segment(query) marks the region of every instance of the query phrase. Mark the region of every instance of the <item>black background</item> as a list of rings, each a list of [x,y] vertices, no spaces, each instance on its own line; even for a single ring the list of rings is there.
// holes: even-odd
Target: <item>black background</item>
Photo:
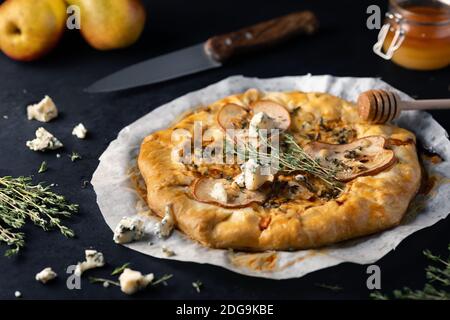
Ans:
[[[114,266],[129,262],[138,270],[157,274],[173,273],[174,277],[167,287],[152,288],[133,297],[151,299],[366,299],[370,293],[366,286],[366,266],[346,263],[335,267],[315,272],[300,279],[277,281],[242,276],[218,267],[156,259],[112,243],[112,232],[105,223],[99,211],[92,187],[81,189],[82,182],[90,179],[98,164],[97,159],[122,128],[157,107],[188,92],[198,89],[232,75],[241,74],[246,76],[269,77],[310,73],[343,76],[363,76],[378,77],[416,98],[449,98],[449,68],[432,72],[418,72],[405,70],[376,56],[371,50],[378,32],[366,28],[366,6],[378,3],[384,12],[387,7],[386,1],[296,1],[290,0],[262,1],[258,0],[214,1],[151,0],[145,1],[148,12],[147,27],[139,42],[129,49],[110,52],[99,52],[89,47],[75,31],[68,31],[59,47],[45,59],[35,63],[18,63],[0,54],[0,175],[35,175],[36,181],[46,181],[58,184],[57,191],[65,195],[72,201],[81,205],[80,214],[66,222],[77,232],[77,239],[66,239],[56,232],[45,233],[33,226],[26,226],[27,246],[16,258],[0,258],[0,299],[14,299],[14,291],[21,290],[24,299],[89,299],[128,298],[116,288],[90,284],[84,278],[81,290],[68,290],[65,285],[65,268],[83,258],[84,250],[92,246],[105,254],[109,267],[92,271],[89,275],[106,277]],[[87,94],[81,90],[99,78],[130,64],[205,40],[208,36],[232,30],[273,17],[302,9],[312,9],[318,14],[322,27],[320,33],[310,38],[298,39],[273,50],[237,60],[222,68],[156,85],[113,94]],[[426,247],[437,253],[446,254],[450,228],[450,218],[418,232],[401,243],[398,248],[377,262],[382,272],[382,289],[387,292],[405,286],[422,289],[425,281],[424,268],[428,263],[421,253]],[[61,111],[60,118],[44,126],[66,144],[61,158],[57,159],[54,152],[42,154],[30,151],[24,146],[41,123],[27,121],[25,112],[27,104],[40,100],[46,93],[53,98]],[[34,274],[49,265],[61,275],[58,280],[45,286],[34,280]],[[71,136],[71,129],[82,121],[90,131],[89,138],[83,142]],[[432,113],[445,128],[450,129],[449,110]],[[205,284],[202,293],[196,293],[190,283],[199,279]],[[73,164],[67,156],[73,150],[79,152],[84,158]],[[336,292],[318,287],[320,283],[342,286],[343,290]],[[42,160],[48,161],[49,169],[45,174],[36,174]],[[0,246],[1,254],[7,246]]]

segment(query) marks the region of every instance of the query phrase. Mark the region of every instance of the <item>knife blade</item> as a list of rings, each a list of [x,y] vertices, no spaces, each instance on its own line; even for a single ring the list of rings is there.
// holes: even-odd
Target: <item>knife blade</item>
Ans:
[[[235,56],[278,44],[300,34],[314,34],[318,27],[318,21],[315,15],[310,11],[301,11],[267,21],[226,34],[211,37],[205,42],[138,63],[116,72],[96,82],[84,90],[91,93],[98,92],[109,92],[127,89],[156,83],[214,68],[220,67],[227,61]]]
[[[96,82],[86,89],[87,92],[107,92],[120,90],[147,85],[168,80],[185,75],[191,74],[212,68],[220,67],[222,64],[216,61],[204,51],[204,44],[198,44],[193,46],[145,61],[138,63],[114,73]]]

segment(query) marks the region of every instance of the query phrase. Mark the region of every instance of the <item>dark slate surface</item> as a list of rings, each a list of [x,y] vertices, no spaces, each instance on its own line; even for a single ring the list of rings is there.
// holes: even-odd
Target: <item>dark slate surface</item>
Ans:
[[[83,280],[81,290],[68,290],[65,285],[65,267],[83,258],[83,249],[93,246],[104,253],[109,263],[109,269],[92,271],[90,275],[107,276],[112,267],[130,261],[136,269],[157,274],[173,273],[174,277],[167,286],[149,290],[133,297],[149,299],[215,299],[222,298],[245,299],[328,299],[367,298],[369,293],[366,287],[366,267],[348,263],[316,272],[299,279],[275,281],[246,277],[212,266],[155,259],[116,245],[111,241],[112,233],[100,214],[92,187],[81,189],[82,182],[90,179],[98,164],[98,158],[120,129],[162,104],[188,92],[198,89],[232,75],[241,74],[247,76],[270,77],[310,73],[343,76],[364,76],[379,77],[416,98],[449,98],[449,69],[432,72],[415,72],[400,68],[375,56],[370,49],[376,39],[376,32],[365,28],[366,9],[369,4],[378,3],[386,9],[385,1],[254,1],[169,1],[155,0],[146,2],[149,17],[146,30],[139,42],[129,49],[112,52],[98,52],[86,45],[76,32],[68,32],[58,49],[42,61],[27,64],[15,62],[0,54],[0,116],[7,115],[9,119],[0,118],[0,175],[35,175],[36,181],[46,181],[58,184],[57,190],[82,207],[78,216],[66,222],[77,232],[77,239],[68,240],[56,232],[45,233],[33,226],[26,226],[27,248],[17,257],[9,259],[0,257],[0,299],[14,298],[14,290],[21,290],[24,298],[45,299],[94,299],[127,298],[116,288],[106,289]],[[272,17],[306,8],[315,10],[322,24],[321,32],[313,38],[297,40],[273,50],[235,61],[223,68],[149,87],[113,94],[87,94],[81,90],[101,77],[130,64],[204,40],[211,35],[231,30]],[[446,219],[429,228],[416,233],[378,262],[382,272],[382,288],[387,291],[407,285],[416,288],[422,287],[425,281],[424,268],[427,262],[420,253],[426,248],[445,255],[450,232],[450,219]],[[61,117],[45,126],[65,143],[60,160],[53,153],[40,154],[28,151],[24,144],[41,124],[26,120],[25,106],[42,98],[45,93],[53,97],[60,109]],[[35,273],[47,266],[52,266],[61,276],[54,283],[44,286],[34,280]],[[87,141],[76,140],[71,134],[71,128],[81,121],[91,130]],[[445,128],[450,129],[449,110],[432,113]],[[318,287],[318,283],[343,286],[343,291],[335,292]],[[68,155],[74,149],[84,157],[81,161],[72,164]],[[204,290],[198,295],[190,284],[198,279],[204,283]],[[37,169],[44,159],[50,165],[47,173],[36,175]]]

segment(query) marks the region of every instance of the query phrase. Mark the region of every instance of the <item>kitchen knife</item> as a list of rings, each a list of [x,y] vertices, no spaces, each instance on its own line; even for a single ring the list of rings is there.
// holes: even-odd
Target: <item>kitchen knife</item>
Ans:
[[[211,37],[205,42],[151,59],[136,64],[116,72],[96,82],[86,89],[87,92],[108,92],[126,89],[156,83],[213,68],[217,68],[230,59],[241,54],[276,45],[293,37],[302,34],[312,34],[318,29],[318,21],[315,15],[310,11],[302,11],[293,13],[226,34]]]

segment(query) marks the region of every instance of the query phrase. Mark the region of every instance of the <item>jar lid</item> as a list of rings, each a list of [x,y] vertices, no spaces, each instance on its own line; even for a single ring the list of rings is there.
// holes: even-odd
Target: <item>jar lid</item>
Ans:
[[[427,25],[433,25],[433,26],[450,24],[450,1],[446,0],[389,0],[392,15],[387,17],[391,19],[405,20],[412,24]]]

